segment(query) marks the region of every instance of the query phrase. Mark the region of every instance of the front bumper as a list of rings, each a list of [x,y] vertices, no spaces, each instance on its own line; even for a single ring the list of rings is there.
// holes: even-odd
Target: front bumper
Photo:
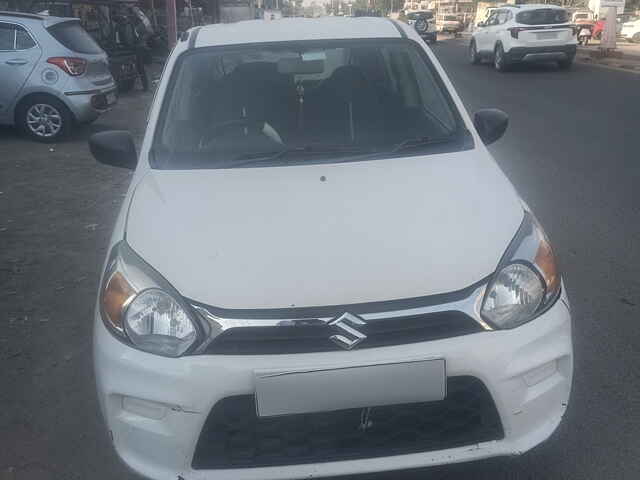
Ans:
[[[156,356],[132,349],[114,338],[105,328],[100,318],[96,317],[94,348],[97,387],[101,407],[117,453],[129,467],[148,478],[174,480],[180,476],[186,480],[254,480],[285,479],[352,474],[412,468],[523,453],[548,438],[558,425],[567,407],[571,387],[573,364],[570,311],[564,292],[561,299],[543,315],[526,325],[509,331],[484,332],[465,336],[408,345],[337,352],[261,356],[203,355],[173,359]],[[218,401],[229,396],[253,394],[254,369],[304,368],[328,365],[354,366],[407,359],[413,357],[440,357],[446,360],[447,376],[473,376],[484,382],[496,405],[504,430],[504,439],[443,450],[375,458],[271,467],[207,470],[193,470],[191,463],[199,436],[209,412]]]
[[[514,47],[504,54],[506,59],[509,63],[517,62],[541,62],[565,60],[571,59],[575,56],[577,49],[576,45],[572,44],[565,45],[538,47]]]
[[[69,91],[65,92],[64,97],[65,102],[72,112],[77,122],[82,123],[86,123],[91,122],[110,109],[116,104],[118,97],[116,84],[112,84],[103,88],[79,91]]]

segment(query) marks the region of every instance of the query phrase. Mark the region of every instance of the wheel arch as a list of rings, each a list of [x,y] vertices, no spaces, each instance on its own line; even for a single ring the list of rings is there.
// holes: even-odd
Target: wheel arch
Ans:
[[[44,91],[32,91],[19,98],[15,104],[13,111],[13,118],[14,124],[18,124],[18,116],[21,110],[21,108],[34,98],[43,97],[47,97],[53,99],[58,102],[62,104],[69,114],[74,122],[78,121],[77,120],[75,114],[71,108],[67,104],[64,99],[57,95],[53,93]]]

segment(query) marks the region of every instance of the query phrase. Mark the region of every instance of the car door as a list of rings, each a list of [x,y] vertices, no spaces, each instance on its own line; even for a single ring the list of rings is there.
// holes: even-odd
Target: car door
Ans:
[[[488,31],[486,37],[487,44],[486,45],[486,51],[493,52],[499,32],[503,27],[502,25],[505,23],[508,15],[508,10],[497,10],[492,13],[491,19],[491,23],[488,28]]]
[[[492,50],[492,46],[490,46],[489,40],[490,32],[494,22],[497,17],[497,11],[493,11],[484,23],[482,27],[480,27],[478,32],[475,37],[477,49],[484,52]]]
[[[36,65],[41,53],[39,46],[30,34],[23,26],[13,23],[0,21],[0,77],[2,85],[0,89],[0,117],[5,117],[10,113],[9,109]]]

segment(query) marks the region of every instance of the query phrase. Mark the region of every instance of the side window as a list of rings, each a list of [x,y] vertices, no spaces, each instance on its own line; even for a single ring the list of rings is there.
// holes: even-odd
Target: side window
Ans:
[[[486,25],[489,26],[496,25],[497,23],[497,16],[498,14],[495,10],[490,16],[486,22]]]
[[[504,11],[500,11],[497,17],[497,24],[504,24],[507,20],[508,16],[508,12]]]
[[[15,37],[16,31],[14,25],[5,23],[0,23],[0,51],[9,51],[15,49]]]
[[[24,50],[32,48],[37,44],[25,29],[17,25],[16,30],[16,50]]]

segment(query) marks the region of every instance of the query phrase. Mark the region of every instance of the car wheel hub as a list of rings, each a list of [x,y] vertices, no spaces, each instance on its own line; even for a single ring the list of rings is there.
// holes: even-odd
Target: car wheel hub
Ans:
[[[40,137],[52,137],[58,134],[62,127],[62,118],[60,112],[52,106],[47,104],[34,104],[27,112],[26,120],[28,128],[31,132]]]

